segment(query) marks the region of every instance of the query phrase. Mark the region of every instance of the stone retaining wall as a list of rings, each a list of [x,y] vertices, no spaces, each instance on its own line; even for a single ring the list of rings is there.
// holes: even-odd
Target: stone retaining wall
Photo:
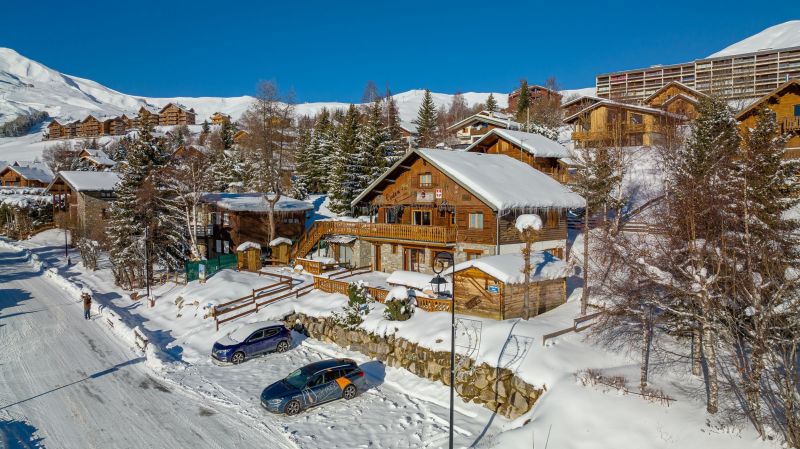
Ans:
[[[294,327],[299,323],[307,335],[319,340],[334,343],[341,347],[363,353],[369,357],[379,360],[392,367],[403,368],[418,376],[441,382],[448,386],[450,378],[449,370],[450,352],[434,351],[407,340],[390,335],[385,337],[368,333],[362,329],[348,330],[336,325],[331,318],[321,318],[311,317],[301,314],[293,314],[283,318],[288,327]],[[477,403],[506,417],[513,419],[529,411],[543,391],[517,378],[509,369],[492,367],[485,363],[475,367],[471,359],[469,364],[463,369],[464,375],[456,378],[456,390],[464,401]]]

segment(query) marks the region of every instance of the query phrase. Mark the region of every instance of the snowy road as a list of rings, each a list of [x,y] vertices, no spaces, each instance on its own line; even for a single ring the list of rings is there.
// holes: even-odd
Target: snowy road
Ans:
[[[33,269],[21,253],[0,249],[0,403],[0,448],[37,447],[29,438],[33,434],[43,448],[161,448],[194,447],[262,447],[267,440],[273,448],[297,447],[282,435],[265,426],[153,377],[142,363],[145,359],[119,343],[95,322],[84,322],[81,306]]]

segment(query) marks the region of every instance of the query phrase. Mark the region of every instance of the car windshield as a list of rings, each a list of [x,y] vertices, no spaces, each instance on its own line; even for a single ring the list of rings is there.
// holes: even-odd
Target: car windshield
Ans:
[[[300,368],[291,373],[285,378],[285,382],[298,389],[303,388],[307,383],[311,375],[312,374],[304,370],[304,368]]]

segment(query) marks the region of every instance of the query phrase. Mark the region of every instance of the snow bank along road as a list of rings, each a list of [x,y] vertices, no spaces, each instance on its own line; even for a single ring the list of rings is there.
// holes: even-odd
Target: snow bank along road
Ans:
[[[180,388],[154,378],[142,364],[145,359],[122,345],[96,323],[83,321],[81,306],[33,269],[21,253],[0,249],[0,394],[0,448],[37,447],[36,443],[48,448],[159,448],[202,447],[206,448],[257,447],[290,448],[297,446],[262,424],[256,424],[233,411],[203,400]]]

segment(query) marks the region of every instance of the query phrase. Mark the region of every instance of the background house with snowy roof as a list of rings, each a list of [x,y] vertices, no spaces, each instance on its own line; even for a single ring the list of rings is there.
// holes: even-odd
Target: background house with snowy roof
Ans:
[[[114,168],[117,164],[117,162],[111,159],[104,151],[94,148],[84,148],[79,152],[78,157],[83,161],[93,166],[96,170],[101,171]]]
[[[8,164],[0,164],[0,185],[8,187],[47,187],[54,177],[53,173],[47,165],[42,163],[24,163],[15,162]]]
[[[495,128],[481,137],[471,145],[464,150],[468,152],[477,152],[491,154],[502,154],[523,162],[540,171],[549,175],[561,183],[568,183],[568,167],[561,161],[570,157],[570,153],[568,149],[559,143],[538,134],[515,130]]]
[[[63,171],[58,173],[46,189],[53,197],[54,217],[57,222],[66,223],[67,227],[75,231],[77,236],[85,236],[97,240],[102,237],[110,217],[109,212],[110,204],[116,197],[115,193],[121,176],[113,172],[71,171]]]
[[[159,112],[158,125],[163,126],[186,125],[194,125],[195,121],[196,115],[193,109],[188,109],[181,105],[174,103],[167,103]]]
[[[374,270],[390,272],[400,270],[430,273],[435,254],[443,251],[453,253],[456,263],[491,254],[517,252],[522,242],[514,224],[515,216],[526,213],[538,213],[546,223],[536,248],[562,256],[565,250],[567,233],[566,209],[582,207],[585,201],[565,186],[527,164],[504,155],[429,149],[418,149],[408,153],[362,192],[351,204],[358,215],[372,216],[374,223],[357,220],[335,220],[317,221],[296,246],[296,256],[304,257],[322,240],[335,236],[352,237],[351,260],[338,260],[358,266],[372,265]]]
[[[447,128],[447,132],[455,134],[460,143],[470,145],[495,128],[517,130],[521,129],[521,124],[515,121],[510,113],[496,112],[485,110],[457,122]]]
[[[270,247],[269,213],[271,209],[264,195],[256,192],[240,193],[209,192],[201,195],[201,202],[205,205],[204,214],[207,220],[205,233],[197,238],[205,242],[206,254],[209,258],[231,253],[240,245],[246,242],[252,242],[260,245],[263,251]],[[306,217],[313,208],[311,203],[282,196],[275,206],[276,231],[277,237],[283,237],[291,240],[299,238],[304,233]],[[199,224],[196,229],[202,229],[203,225]]]

